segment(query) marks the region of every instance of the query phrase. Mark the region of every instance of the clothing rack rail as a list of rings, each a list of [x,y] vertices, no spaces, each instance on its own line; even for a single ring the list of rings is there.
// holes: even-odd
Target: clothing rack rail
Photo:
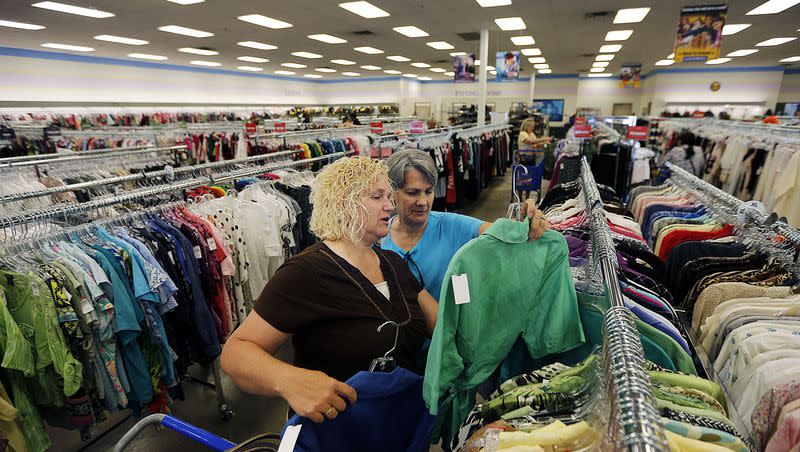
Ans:
[[[207,163],[155,171],[101,179],[85,182],[54,187],[33,191],[17,193],[0,196],[0,204],[73,191],[108,185],[114,185],[133,181],[146,180],[213,169],[216,169],[239,164],[248,164],[278,157],[290,156],[303,150],[289,150],[238,159]]]
[[[147,145],[142,145],[126,147],[110,148],[104,148],[87,151],[72,152],[68,154],[59,153],[47,154],[41,154],[21,156],[0,158],[0,165],[29,161],[40,161],[69,156],[77,156],[104,155],[115,152],[141,149],[155,147],[151,144],[145,144]]]
[[[43,160],[35,160],[15,162],[8,163],[7,165],[0,165],[0,169],[6,167],[21,167],[45,165],[50,165],[59,163],[90,160],[112,156],[125,156],[154,153],[161,153],[169,151],[173,152],[187,149],[185,145],[178,145],[176,146],[163,147],[131,148],[107,148],[94,151],[78,152],[73,155],[61,156]]]
[[[587,214],[590,219],[592,278],[597,273],[601,274],[605,293],[612,305],[605,315],[603,359],[611,411],[607,432],[616,450],[643,452],[665,451],[669,450],[656,407],[650,379],[644,365],[644,352],[639,335],[630,312],[625,306],[617,274],[618,263],[616,259],[616,252],[597,185],[587,160],[583,156],[581,168],[581,183],[586,203]]]
[[[488,125],[471,127],[458,131],[458,136],[461,138],[469,138],[479,136],[485,133],[490,132],[501,130],[510,129],[512,126],[509,124],[492,124]]]

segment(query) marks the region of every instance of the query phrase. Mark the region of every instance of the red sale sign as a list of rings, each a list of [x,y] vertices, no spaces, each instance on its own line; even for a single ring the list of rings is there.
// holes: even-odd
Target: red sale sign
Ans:
[[[374,121],[370,123],[370,127],[371,133],[376,134],[381,134],[383,131],[383,122],[379,121]]]
[[[631,126],[628,130],[628,136],[627,134],[628,139],[639,140],[647,140],[649,137],[649,126]]]
[[[280,122],[276,122],[274,125],[274,131],[277,132],[286,132],[286,123]]]
[[[425,125],[424,121],[411,121],[409,127],[410,134],[411,133],[424,133],[425,131]]]
[[[256,123],[248,122],[246,123],[245,124],[245,129],[246,133],[255,133],[257,129]]]
[[[582,125],[576,124],[573,128],[575,138],[587,138],[591,137],[591,125]]]
[[[580,116],[579,116],[575,118],[575,124],[578,125],[585,125],[586,123],[586,117]]]

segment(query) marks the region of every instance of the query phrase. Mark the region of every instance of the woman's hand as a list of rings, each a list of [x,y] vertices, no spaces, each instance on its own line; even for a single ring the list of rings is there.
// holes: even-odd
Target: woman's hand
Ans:
[[[544,235],[545,231],[549,228],[549,224],[542,212],[537,209],[533,201],[527,198],[522,205],[522,214],[528,217],[530,221],[529,240],[536,240]]]
[[[293,376],[285,381],[280,393],[296,413],[317,423],[322,423],[326,418],[332,420],[347,408],[346,399],[351,405],[356,403],[357,397],[356,391],[348,385],[330,377],[322,372],[297,368]]]

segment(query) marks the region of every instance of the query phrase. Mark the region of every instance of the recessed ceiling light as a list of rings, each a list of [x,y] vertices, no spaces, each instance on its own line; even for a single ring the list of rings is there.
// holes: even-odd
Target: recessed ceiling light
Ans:
[[[670,59],[674,59],[675,55],[676,54],[672,53],[668,55],[667,58]]]
[[[123,37],[111,35],[99,35],[94,37],[94,39],[102,41],[133,45],[145,45],[150,43],[144,40]]]
[[[659,60],[654,64],[657,66],[668,66],[674,64],[675,61],[672,59],[661,59],[663,60]]]
[[[546,61],[545,57],[530,57],[532,58],[528,58],[528,62],[532,64],[536,64],[545,63]]]
[[[265,63],[269,62],[269,59],[262,58],[249,56],[241,56],[236,58],[238,59],[237,60],[250,62],[257,63]]]
[[[281,29],[293,27],[293,25],[287,22],[265,16],[258,14],[251,14],[237,17],[237,19],[243,21],[268,28],[273,29]]]
[[[529,36],[515,36],[510,38],[513,44],[520,46],[529,45],[534,45],[535,43],[535,39],[531,36],[527,35]]]
[[[354,2],[340,3],[338,6],[353,13],[365,18],[377,18],[390,16],[390,14],[366,1],[356,1]]]
[[[205,66],[214,67],[221,66],[221,64],[222,63],[199,60],[196,60],[189,62],[194,65]]]
[[[649,12],[651,8],[647,7],[642,8],[634,8],[624,9],[618,10],[613,22],[614,24],[637,23],[642,21],[646,17]]]
[[[342,72],[342,75],[352,77],[356,77],[361,75],[360,73],[352,72]]]
[[[205,0],[167,0],[167,1],[178,4],[183,5],[188,5],[200,3],[205,2]]]
[[[543,70],[538,70],[538,73],[541,74],[551,74],[552,72],[552,70],[550,69],[541,69]]]
[[[732,35],[738,33],[743,30],[749,28],[752,24],[727,24],[723,26],[722,34],[723,36]]]
[[[592,73],[601,73],[605,71],[605,68],[599,68],[601,67],[595,68],[594,67],[590,69],[591,74]]]
[[[94,18],[107,18],[114,17],[115,14],[91,8],[86,8],[50,1],[45,1],[32,4],[31,6],[71,14],[79,15]]]
[[[453,56],[464,56],[468,54],[465,52],[453,52],[448,55]]]
[[[384,51],[376,48],[367,46],[362,46],[364,47],[358,47],[354,48],[354,50],[367,54],[380,54],[384,53]]]
[[[10,21],[4,20],[0,20],[0,26],[20,29],[29,30],[39,30],[47,28],[40,25],[31,24],[20,22]]]
[[[433,79],[430,77],[424,76],[420,76],[422,77],[418,77],[418,80],[425,81],[429,81]]]
[[[46,43],[41,45],[42,47],[62,50],[66,50],[82,52],[91,52],[96,50],[90,47],[70,45],[66,44],[54,43]]]
[[[634,30],[616,30],[614,31],[610,31],[606,34],[605,41],[624,41],[630,38]]]
[[[323,78],[323,76],[318,74],[305,74],[304,77],[308,78],[312,78],[316,79]]]
[[[506,31],[522,30],[526,28],[526,24],[524,22],[521,17],[509,17],[507,18],[503,18],[495,19],[495,22],[501,30]]]
[[[334,73],[338,71],[332,68],[322,67],[324,68],[317,68],[314,70],[318,72],[329,73]]]
[[[127,55],[127,56],[131,58],[151,60],[160,61],[167,60],[168,58],[169,57],[158,55],[148,54],[136,53],[132,53]]]
[[[273,72],[276,73],[274,74],[288,76],[294,75],[297,73],[295,72],[282,70],[278,70]]]
[[[403,77],[410,78],[415,78],[419,77],[415,74],[405,73],[407,74],[403,74]]]
[[[411,38],[420,37],[425,37],[430,35],[423,30],[415,26],[402,26],[393,28],[393,30],[401,34]]]
[[[410,61],[410,59],[402,56],[396,55],[392,56],[388,56],[387,59],[398,62],[406,62]]]
[[[435,68],[430,68],[429,71],[437,73],[442,73],[447,72],[446,69],[438,68],[433,67]]]
[[[158,30],[171,33],[176,34],[199,38],[204,38],[214,36],[214,34],[209,32],[194,29],[175,25],[164,26],[158,27]]]
[[[279,47],[272,45],[254,41],[243,41],[241,42],[237,42],[237,45],[261,50],[273,50]]]
[[[537,69],[549,69],[549,65],[547,64],[534,64],[534,68]]]
[[[607,67],[610,63],[608,62],[594,62],[592,65],[593,68],[603,68]]]
[[[342,65],[354,65],[357,63],[356,62],[348,60],[340,59],[334,59],[336,60],[331,60],[332,63]]]
[[[427,68],[431,67],[431,65],[423,62],[414,62],[416,63],[412,63],[411,65],[418,68]]]
[[[761,42],[755,45],[760,47],[767,46],[775,46],[783,44],[798,39],[795,37],[781,37],[779,38],[772,38],[768,40]]]
[[[774,14],[779,13],[799,3],[800,3],[800,0],[768,0],[768,1],[750,11],[745,14],[748,15],[761,15]]]
[[[479,5],[484,8],[489,7],[505,6],[510,5],[512,4],[512,0],[476,0]]]
[[[542,53],[540,49],[538,48],[527,48],[521,50],[521,53],[526,56],[540,56]]]
[[[323,58],[323,56],[318,54],[313,53],[304,51],[299,51],[297,52],[292,52],[291,55],[303,58],[312,59],[316,59]]]
[[[402,74],[402,72],[401,71],[393,70],[384,70],[383,72],[388,74],[397,75]]]
[[[323,42],[330,44],[338,44],[347,43],[348,41],[344,39],[334,36],[326,34],[314,34],[306,36],[311,39]]]
[[[366,65],[362,66],[359,66],[363,69],[372,71],[381,70],[382,68],[377,66],[371,65]]]
[[[716,65],[719,64],[723,64],[728,62],[731,61],[731,58],[718,58],[707,61],[706,64]]]
[[[455,73],[451,71],[447,72],[446,71],[443,75],[447,76],[451,76],[451,77],[455,75]]]
[[[302,69],[307,67],[307,65],[290,62],[288,63],[282,63],[281,66],[286,67],[297,69]]]
[[[791,57],[785,58],[780,60],[780,62],[796,62],[800,61],[800,56],[793,56]]]
[[[605,78],[612,77],[613,74],[609,73],[592,73],[588,74],[588,77],[593,78]]]
[[[751,55],[758,52],[758,50],[756,49],[741,49],[727,54],[728,57],[741,57]]]
[[[219,52],[211,50],[206,49],[192,48],[179,48],[178,51],[180,52],[194,54],[208,56],[217,55],[220,53]]]
[[[437,41],[433,42],[430,42],[426,43],[428,46],[433,48],[437,50],[447,50],[454,49],[454,46],[444,41]]]
[[[247,66],[238,66],[237,69],[245,71],[255,72],[259,72],[264,70],[263,69],[259,67]]]
[[[610,61],[614,59],[615,55],[613,54],[601,54],[596,56],[595,61]]]
[[[600,53],[614,53],[620,51],[622,47],[623,46],[618,44],[615,44],[611,45],[604,45],[600,47],[599,52]]]

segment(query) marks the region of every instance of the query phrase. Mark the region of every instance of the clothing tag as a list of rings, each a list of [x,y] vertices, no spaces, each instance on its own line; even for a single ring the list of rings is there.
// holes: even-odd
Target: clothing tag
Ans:
[[[194,253],[194,255],[196,259],[201,259],[202,257],[202,251],[200,247],[199,246],[195,246],[193,247]]]
[[[207,243],[209,247],[209,250],[213,252],[214,251],[217,249],[217,246],[215,241],[213,237],[209,237],[207,240]]]
[[[33,296],[36,297],[40,296],[40,291],[38,283],[35,282],[31,282],[30,285],[32,292]]]
[[[302,425],[294,425],[286,428],[286,429],[280,443],[279,447],[278,452],[291,452],[294,450]]]
[[[168,256],[172,264],[175,265],[175,259],[172,251],[168,251]]]
[[[73,297],[72,294],[65,290],[63,292],[65,295],[65,299],[66,297],[67,302],[71,301],[72,297]]]
[[[87,298],[86,299],[85,297],[81,299],[80,305],[82,314],[86,314],[91,313],[94,309],[92,305]]]
[[[468,283],[468,279],[466,274],[462,274],[460,275],[452,275],[451,280],[452,278],[453,291],[455,299],[455,304],[465,304],[470,302],[470,296]]]

